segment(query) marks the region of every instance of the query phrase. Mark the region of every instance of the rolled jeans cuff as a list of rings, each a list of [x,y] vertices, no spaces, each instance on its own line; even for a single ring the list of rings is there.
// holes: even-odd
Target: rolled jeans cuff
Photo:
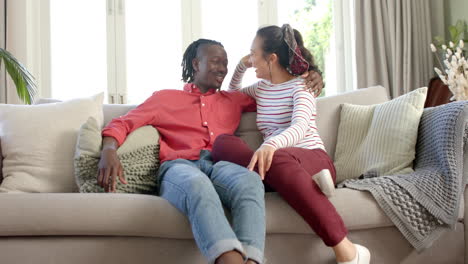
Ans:
[[[244,251],[247,256],[247,258],[255,261],[260,264],[263,264],[264,262],[264,255],[262,251],[257,248],[250,245],[245,244],[241,245],[243,246]]]
[[[223,253],[228,252],[234,250],[238,251],[243,257],[245,260],[245,253],[243,249],[242,245],[238,240],[234,239],[229,239],[225,240],[222,240],[217,242],[207,250],[206,256],[209,262],[209,264],[214,264],[217,258],[221,256]]]

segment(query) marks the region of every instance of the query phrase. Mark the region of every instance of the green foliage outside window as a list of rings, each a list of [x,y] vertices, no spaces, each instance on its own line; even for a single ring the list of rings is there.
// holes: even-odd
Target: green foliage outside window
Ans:
[[[326,4],[325,13],[317,19],[316,10],[319,1],[313,0],[305,0],[306,4],[304,8],[295,11],[293,18],[301,28],[298,28],[303,37],[305,46],[310,50],[314,57],[315,62],[321,71],[323,71],[323,79],[326,80],[325,63],[326,55],[329,53],[330,39],[333,27],[333,16],[332,9],[333,1],[329,0]],[[322,97],[324,94],[324,90],[321,95]]]

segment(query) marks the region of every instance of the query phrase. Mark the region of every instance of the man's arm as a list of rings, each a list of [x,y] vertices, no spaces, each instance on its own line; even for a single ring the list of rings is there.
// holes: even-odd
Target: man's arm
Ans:
[[[146,125],[153,124],[157,123],[157,118],[158,108],[160,104],[158,104],[158,92],[156,92],[144,102],[134,109],[130,111],[125,115],[114,119],[103,129],[102,134],[103,138],[106,137],[112,137],[117,140],[117,146],[120,146],[125,140],[128,134],[141,127]]]
[[[303,74],[302,76],[305,80],[306,86],[308,90],[314,97],[318,97],[321,93],[323,88],[324,88],[324,82],[323,84],[322,74],[318,69],[318,68],[314,66],[312,67],[313,66],[309,67],[309,71]]]
[[[154,125],[156,121],[158,109],[157,96],[157,92],[156,92],[143,103],[124,116],[112,120],[102,131],[103,143],[101,154],[101,158],[99,162],[97,182],[106,192],[116,192],[117,176],[123,184],[127,184],[123,172],[123,168],[117,156],[117,149],[125,140],[128,134],[129,134],[140,127],[150,124]]]
[[[98,185],[102,187],[107,192],[115,192],[117,183],[116,180],[117,176],[123,184],[127,184],[123,172],[123,168],[119,159],[117,155],[118,143],[116,139],[112,137],[103,137],[103,145],[101,153],[101,158],[98,165]]]

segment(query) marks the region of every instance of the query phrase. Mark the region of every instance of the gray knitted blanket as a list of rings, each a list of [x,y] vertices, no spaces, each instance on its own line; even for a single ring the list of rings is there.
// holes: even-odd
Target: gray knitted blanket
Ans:
[[[425,109],[420,121],[414,166],[414,172],[410,174],[372,177],[376,175],[364,175],[359,180],[348,180],[341,183],[337,187],[347,187],[359,190],[367,190],[372,194],[380,206],[415,249],[419,251],[427,248],[446,230],[453,229],[457,221],[460,203],[463,196],[468,175],[468,155],[464,154],[468,147],[467,143],[468,128],[467,124],[468,112],[468,101],[455,102],[441,106]]]

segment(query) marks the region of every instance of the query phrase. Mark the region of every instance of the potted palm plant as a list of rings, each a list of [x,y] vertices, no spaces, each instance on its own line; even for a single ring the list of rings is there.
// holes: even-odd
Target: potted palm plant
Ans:
[[[34,97],[37,91],[37,86],[34,78],[30,72],[9,52],[7,50],[0,48],[0,68],[3,61],[6,71],[13,81],[15,85],[18,96],[24,103],[29,104],[33,103]]]

